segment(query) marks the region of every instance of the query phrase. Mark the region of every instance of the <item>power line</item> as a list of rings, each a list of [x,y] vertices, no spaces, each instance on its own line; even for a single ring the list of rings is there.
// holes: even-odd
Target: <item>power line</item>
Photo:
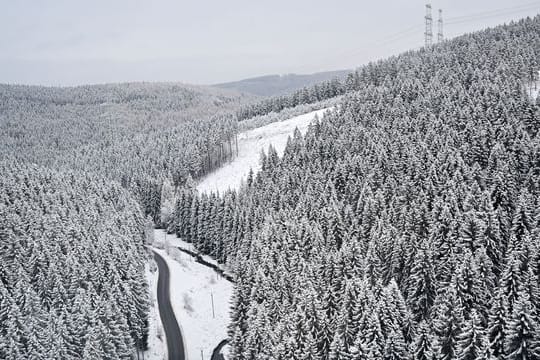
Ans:
[[[385,45],[410,36],[411,35],[416,34],[417,32],[421,27],[420,25],[416,25],[412,27],[395,34],[386,38],[384,38],[380,40],[375,43],[373,43],[373,45],[378,46]]]
[[[359,55],[367,50],[371,50],[380,48],[395,42],[402,40],[418,33],[418,32],[423,26],[418,24],[407,28],[403,30],[393,34],[386,36],[380,40],[374,41],[370,43],[366,43],[363,47],[353,50],[345,52],[339,55],[335,55],[331,57],[331,59],[335,59],[350,58],[356,55]],[[321,65],[322,67],[326,66],[330,64],[330,58],[327,58]]]
[[[451,21],[460,20],[464,18],[468,18],[472,17],[488,15],[488,14],[516,10],[522,8],[533,8],[537,6],[540,6],[540,2],[539,1],[535,1],[535,2],[524,4],[518,6],[514,6],[505,8],[498,9],[482,12],[471,14],[458,16],[447,18],[448,21]],[[522,9],[525,10],[527,9]]]
[[[448,25],[456,25],[463,24],[480,21],[481,20],[486,20],[503,16],[505,16],[520,13],[524,10],[522,10],[520,11],[510,12],[508,13],[496,15],[492,15],[479,18],[471,19],[467,20],[457,21],[446,23]]]
[[[493,11],[491,12],[479,13],[472,15],[453,18],[445,23],[448,25],[452,25],[465,23],[503,16],[520,13],[526,11],[532,10],[538,8],[540,11],[540,3],[537,4],[539,5],[518,8],[512,9],[507,9],[503,11],[499,10],[497,12]]]
[[[332,56],[331,59],[337,59],[350,58],[368,50],[374,50],[418,34],[421,28],[425,26],[425,42],[426,44],[430,33],[431,33],[431,42],[433,37],[432,28],[432,17],[431,20],[431,32],[429,31],[428,26],[429,24],[428,13],[432,6],[428,4],[426,8],[425,24],[423,26],[419,24],[412,26],[378,40],[366,44],[360,48],[337,55]],[[445,25],[455,25],[508,15],[514,14],[535,9],[540,10],[540,1],[536,1],[530,3],[504,8],[482,12],[466,15],[457,16],[446,18],[444,22]],[[437,40],[440,42],[443,38],[442,15],[439,11],[439,31]],[[321,66],[323,67],[329,65],[331,58],[327,58]]]

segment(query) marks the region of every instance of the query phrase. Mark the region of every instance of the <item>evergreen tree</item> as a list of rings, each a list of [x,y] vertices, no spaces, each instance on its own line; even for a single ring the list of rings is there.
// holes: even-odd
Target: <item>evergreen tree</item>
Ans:
[[[408,285],[407,297],[411,310],[414,315],[414,320],[419,321],[427,319],[430,309],[433,304],[436,295],[435,291],[436,287],[435,281],[435,277],[433,273],[431,258],[429,251],[426,247],[424,247],[417,250],[413,263],[414,264],[409,278]]]
[[[434,316],[433,321],[433,326],[436,337],[436,342],[435,346],[437,358],[444,359],[452,359],[457,356],[458,346],[458,337],[461,332],[461,328],[463,320],[463,309],[457,297],[456,289],[451,285],[438,295],[433,312]]]
[[[457,359],[462,360],[475,360],[481,358],[484,352],[483,348],[485,343],[485,334],[482,326],[480,317],[476,310],[472,310],[469,320],[464,323],[462,330],[458,338]]]
[[[418,326],[414,340],[411,346],[412,359],[417,360],[430,360],[435,359],[434,347],[432,343],[431,330],[428,325],[426,321],[422,321]]]
[[[526,292],[521,291],[513,309],[511,318],[507,325],[504,350],[505,349],[505,359],[536,359],[540,358],[540,348],[538,328],[538,322],[535,311]]]
[[[410,359],[410,357],[405,340],[400,332],[392,331],[388,336],[384,348],[383,359],[388,360],[399,360]]]
[[[508,319],[507,308],[508,310],[508,304],[505,296],[502,291],[497,291],[491,305],[488,318],[487,339],[491,354],[496,357],[502,357],[504,354],[504,348],[506,324]]]

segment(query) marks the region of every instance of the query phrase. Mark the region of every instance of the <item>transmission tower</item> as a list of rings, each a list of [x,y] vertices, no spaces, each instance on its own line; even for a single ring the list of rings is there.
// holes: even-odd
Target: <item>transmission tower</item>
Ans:
[[[443,34],[443,24],[442,9],[439,9],[438,29],[438,35],[437,39],[438,43],[441,43],[443,40],[444,39]]]
[[[425,26],[425,46],[429,48],[432,44],[433,33],[432,28],[432,9],[431,4],[426,4]]]

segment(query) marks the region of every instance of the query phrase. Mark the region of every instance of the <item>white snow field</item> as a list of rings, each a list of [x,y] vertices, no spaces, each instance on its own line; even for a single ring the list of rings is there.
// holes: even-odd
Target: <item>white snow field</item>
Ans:
[[[539,97],[540,93],[540,80],[535,80],[537,81],[528,82],[526,85],[526,91],[532,100],[536,100]],[[538,72],[538,78],[540,78],[540,69]]]
[[[220,263],[212,257],[208,255],[204,255],[197,250],[193,244],[185,241],[173,234],[168,234],[164,231],[160,231],[160,234],[155,233],[154,244],[158,244],[160,248],[175,247],[195,253],[201,257],[204,261],[210,264],[217,266],[221,270],[230,275],[230,269],[225,265]]]
[[[201,192],[223,192],[229,189],[238,189],[246,179],[250,169],[255,173],[261,168],[259,163],[261,151],[267,151],[269,146],[273,145],[279,156],[282,156],[287,142],[288,137],[293,135],[295,128],[298,128],[301,133],[305,134],[309,125],[316,115],[320,118],[329,108],[319,110],[310,112],[302,115],[296,116],[284,121],[277,122],[241,133],[238,138],[238,156],[229,163],[203,178],[196,188]]]
[[[532,99],[534,100],[538,98],[540,93],[540,81],[537,81],[537,82],[531,85],[530,84],[529,92]]]
[[[188,359],[209,359],[214,349],[222,340],[227,338],[227,326],[230,321],[229,310],[232,291],[232,284],[211,269],[197,262],[190,256],[170,246],[168,255],[165,250],[155,249],[166,261],[170,271],[170,286],[171,302],[184,339]],[[166,235],[163,230],[155,230],[155,242],[162,242],[167,236],[172,244],[177,239],[175,235]]]
[[[150,298],[151,304],[149,318],[149,328],[148,349],[144,354],[144,359],[149,360],[162,360],[167,358],[167,346],[164,332],[159,314],[159,309],[157,301],[157,285],[158,275],[157,266],[152,260],[149,265],[148,263],[145,270],[147,279],[151,293]]]

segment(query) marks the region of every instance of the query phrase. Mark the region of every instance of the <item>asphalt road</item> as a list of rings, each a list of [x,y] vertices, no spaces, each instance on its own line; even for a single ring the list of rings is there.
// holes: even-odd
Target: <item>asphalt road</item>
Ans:
[[[154,257],[158,267],[159,273],[157,291],[157,296],[161,320],[163,325],[167,341],[168,353],[168,360],[185,360],[185,351],[180,329],[171,305],[170,296],[170,287],[169,289],[170,280],[169,269],[164,259],[154,251]]]
[[[222,356],[220,352],[220,351],[228,342],[228,340],[222,340],[214,350],[212,354],[211,360],[224,360],[223,354]]]

